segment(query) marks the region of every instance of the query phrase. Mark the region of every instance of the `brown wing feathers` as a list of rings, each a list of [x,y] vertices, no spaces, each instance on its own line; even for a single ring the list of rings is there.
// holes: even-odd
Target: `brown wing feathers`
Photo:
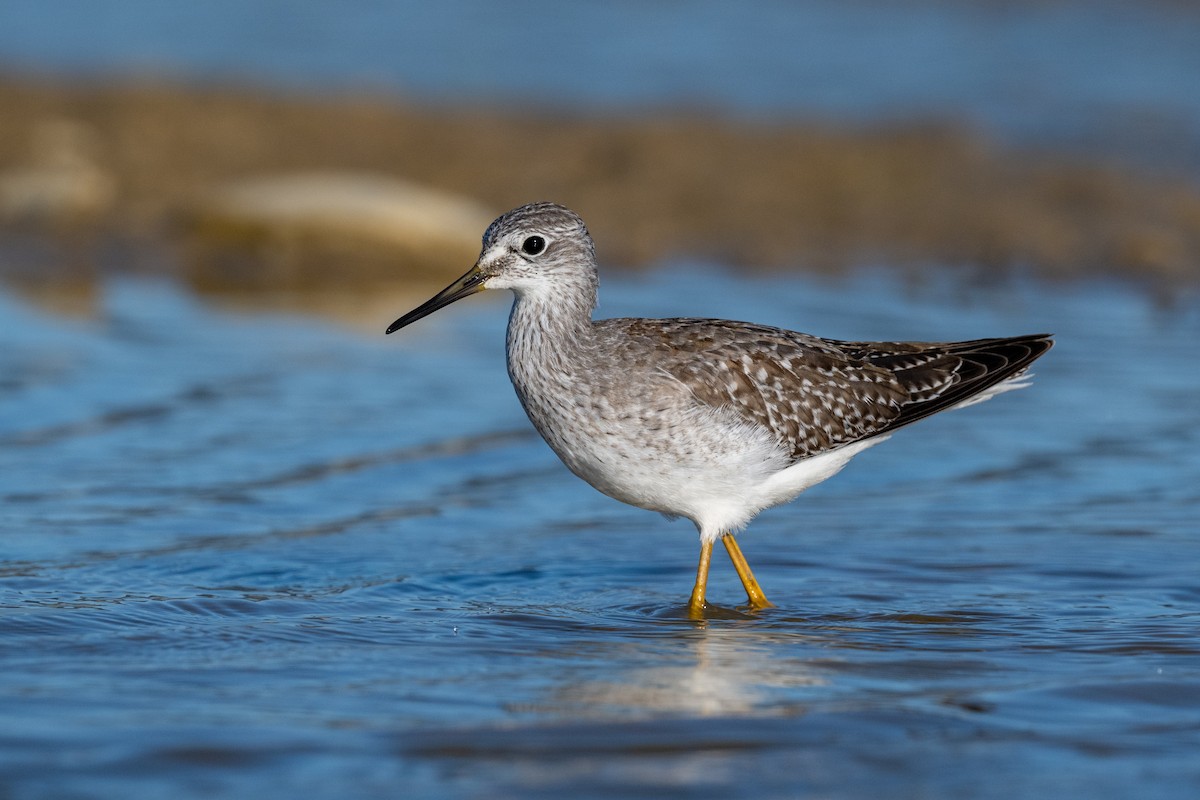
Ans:
[[[988,339],[942,344],[903,343],[896,345],[865,343],[846,343],[845,348],[850,356],[890,371],[909,394],[909,400],[901,407],[899,416],[892,421],[887,430],[895,429],[956,405],[1025,371],[1031,363],[1050,349],[1053,343],[1048,334],[1033,334],[1019,337]],[[914,352],[903,352],[909,348],[919,348]]]
[[[798,460],[850,442],[880,435],[963,402],[1019,374],[1053,345],[1047,334],[951,343],[877,342],[841,342],[763,326],[700,319],[637,320],[623,319],[600,323],[623,328],[633,342],[673,356],[656,362],[688,388],[698,401],[716,407],[730,407],[751,422],[766,426]]]

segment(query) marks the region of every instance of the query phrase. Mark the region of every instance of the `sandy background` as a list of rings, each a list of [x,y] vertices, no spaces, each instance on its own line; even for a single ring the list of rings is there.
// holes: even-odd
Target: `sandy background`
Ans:
[[[965,130],[919,125],[863,131],[806,124],[760,124],[701,116],[566,116],[515,109],[510,113],[411,107],[389,97],[320,97],[166,84],[71,84],[9,77],[0,81],[0,276],[19,283],[64,283],[111,271],[174,271],[204,290],[252,292],[322,288],[355,289],[415,280],[437,282],[468,267],[486,220],[509,207],[540,198],[566,203],[585,215],[606,267],[637,267],[680,256],[738,267],[833,271],[855,266],[966,265],[992,272],[1020,269],[1057,277],[1118,274],[1170,286],[1195,282],[1200,270],[1200,188],[1186,180],[1076,159],[999,148]],[[431,189],[455,214],[422,229],[383,237],[361,223],[374,203],[397,204],[395,186],[430,213],[421,193]],[[272,217],[253,206],[274,193],[296,194],[277,181],[299,177],[312,197],[304,213]],[[231,193],[257,180],[260,191],[249,203],[230,203]],[[363,194],[348,204],[323,195]]]

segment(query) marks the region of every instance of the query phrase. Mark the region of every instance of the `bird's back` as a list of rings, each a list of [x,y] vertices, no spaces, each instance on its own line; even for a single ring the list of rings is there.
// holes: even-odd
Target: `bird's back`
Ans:
[[[684,386],[699,404],[734,410],[747,421],[769,429],[795,462],[854,442],[879,436],[942,410],[978,401],[1017,386],[1012,382],[1053,345],[1047,334],[946,343],[904,342],[844,342],[766,326],[722,320],[684,319],[613,319],[596,322],[597,332],[616,358],[627,364],[643,363],[670,376]]]

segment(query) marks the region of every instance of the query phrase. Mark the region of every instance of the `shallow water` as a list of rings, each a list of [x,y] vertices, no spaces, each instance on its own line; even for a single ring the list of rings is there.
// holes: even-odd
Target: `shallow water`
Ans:
[[[643,276],[607,277],[602,315],[687,314],[746,318],[848,338],[955,338],[1053,330],[1060,345],[1039,363],[1034,388],[921,423],[857,458],[841,475],[755,521],[741,542],[776,608],[753,616],[724,557],[714,563],[711,619],[697,624],[683,614],[698,548],[692,528],[606,499],[569,474],[530,429],[506,381],[502,349],[506,300],[470,299],[392,337],[359,334],[308,318],[221,312],[162,282],[112,281],[93,319],[47,316],[12,294],[0,296],[0,789],[2,797],[590,797],[594,796],[853,797],[1194,797],[1200,789],[1200,508],[1198,304],[1190,299],[1167,309],[1128,287],[1023,283],[974,288],[946,280],[909,288],[876,274],[832,284],[793,278],[743,278],[680,265]]]

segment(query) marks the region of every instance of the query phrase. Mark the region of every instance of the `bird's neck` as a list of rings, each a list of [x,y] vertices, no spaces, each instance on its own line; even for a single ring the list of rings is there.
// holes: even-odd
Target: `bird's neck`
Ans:
[[[553,293],[530,290],[517,292],[510,315],[507,333],[507,350],[510,372],[516,381],[522,372],[572,371],[572,364],[577,365],[593,335],[591,315],[596,299],[596,287],[580,285],[575,292],[564,292],[559,285]]]

